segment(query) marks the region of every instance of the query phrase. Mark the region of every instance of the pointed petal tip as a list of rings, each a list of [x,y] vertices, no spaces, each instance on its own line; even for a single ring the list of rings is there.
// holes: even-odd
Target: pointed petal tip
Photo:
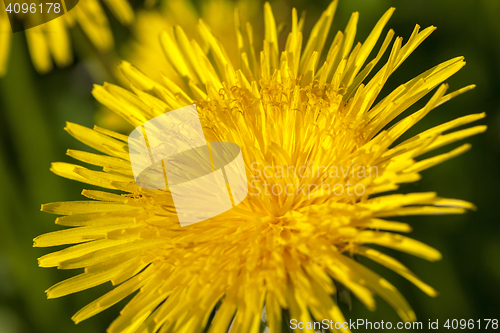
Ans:
[[[428,258],[429,261],[433,262],[438,261],[442,259],[442,254],[437,250],[433,248],[432,249],[432,253],[429,253]]]
[[[329,5],[327,9],[326,8],[325,12],[329,12],[331,13],[335,11],[338,4],[338,0],[333,0]]]
[[[390,7],[384,14],[384,16],[388,16],[387,19],[388,19],[392,16],[396,9],[396,7]]]
[[[408,321],[412,322],[416,321],[417,318],[415,313],[414,311],[410,311],[408,314],[409,319]]]
[[[376,305],[375,301],[374,301],[372,297],[372,302],[369,304],[367,304],[365,303],[366,308],[370,311],[373,312],[375,312],[377,308]]]
[[[38,240],[42,235],[38,236],[33,239],[33,247],[41,247],[38,241]]]
[[[76,325],[82,322],[84,319],[79,318],[78,313],[74,315],[71,318],[71,319],[75,324]]]

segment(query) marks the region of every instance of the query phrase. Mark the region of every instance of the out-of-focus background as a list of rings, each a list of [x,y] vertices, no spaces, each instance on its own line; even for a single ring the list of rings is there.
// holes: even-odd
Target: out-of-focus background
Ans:
[[[391,253],[414,271],[425,281],[439,291],[439,297],[430,298],[401,277],[379,266],[363,261],[389,280],[403,293],[424,325],[430,320],[500,318],[500,66],[500,1],[496,0],[404,0],[340,0],[330,39],[338,29],[343,30],[352,12],[360,11],[360,19],[356,41],[363,41],[382,14],[393,5],[397,10],[387,26],[407,40],[416,23],[423,27],[433,25],[439,27],[391,77],[386,88],[387,92],[433,66],[458,55],[464,55],[468,65],[448,81],[452,90],[474,83],[477,88],[441,106],[429,114],[409,135],[469,113],[487,112],[487,118],[479,123],[489,125],[487,133],[468,139],[474,148],[467,153],[424,172],[422,181],[404,186],[401,191],[437,191],[440,196],[464,199],[477,205],[478,210],[455,216],[432,216],[405,218],[414,228],[411,236],[436,248],[444,254],[441,261],[433,263],[395,252]],[[74,59],[70,66],[39,75],[31,63],[24,32],[13,34],[7,73],[0,82],[0,333],[32,333],[103,332],[123,306],[124,302],[76,326],[70,319],[75,312],[110,288],[106,285],[55,300],[47,300],[43,291],[55,283],[78,273],[37,267],[37,258],[55,249],[32,248],[32,239],[40,234],[59,229],[54,223],[55,216],[39,212],[41,203],[81,199],[80,191],[88,186],[58,177],[48,170],[52,161],[71,161],[65,154],[67,148],[86,149],[63,130],[66,120],[90,127],[95,123],[115,128],[126,134],[129,129],[100,106],[91,95],[92,85],[106,81],[118,83],[119,75],[112,67],[120,57],[132,62],[139,57],[131,55],[131,40],[149,39],[154,41],[155,36],[139,36],[132,26],[124,26],[105,8],[115,40],[115,47],[109,52],[98,52],[79,27],[70,29]],[[271,1],[278,22],[290,19],[290,7],[306,12],[305,37],[329,1]],[[352,311],[345,310],[348,318],[398,322],[398,317],[389,305],[379,298],[376,313],[368,312],[359,301],[353,300]],[[192,9],[185,16],[195,15],[192,10],[210,16],[231,1],[208,1],[191,3]],[[153,8],[162,7],[160,20],[141,21],[146,27],[180,15],[160,0]],[[163,70],[163,63],[153,58],[142,65]],[[260,18],[263,4],[257,4],[254,10],[251,14]],[[262,32],[262,18],[254,24],[257,33]],[[143,8],[144,3],[131,3],[136,10]],[[443,148],[443,152],[461,144],[457,143],[452,147]],[[190,34],[193,27],[185,27]],[[185,17],[181,9],[180,20]]]

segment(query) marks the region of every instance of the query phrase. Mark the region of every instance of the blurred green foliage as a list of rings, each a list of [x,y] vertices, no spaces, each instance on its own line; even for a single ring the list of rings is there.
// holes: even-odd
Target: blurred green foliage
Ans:
[[[363,262],[384,276],[400,290],[414,308],[418,318],[426,324],[428,320],[500,318],[500,204],[499,200],[500,176],[500,22],[500,1],[496,0],[341,0],[334,23],[334,30],[343,30],[353,10],[361,13],[356,41],[363,41],[380,16],[391,6],[398,8],[388,26],[407,40],[416,23],[424,27],[434,25],[439,28],[416,51],[388,82],[385,93],[436,64],[459,55],[465,56],[468,65],[448,81],[452,90],[474,83],[478,88],[437,108],[411,131],[410,136],[422,130],[467,114],[486,111],[487,118],[480,122],[489,126],[487,133],[466,140],[474,145],[472,151],[424,172],[422,181],[402,187],[403,192],[422,191],[437,191],[440,196],[464,199],[476,204],[479,209],[460,216],[433,216],[405,218],[414,228],[411,236],[435,247],[443,253],[443,261],[432,263],[395,252],[391,253],[415,271],[421,278],[440,292],[438,297],[430,298],[408,282],[390,271],[367,261]],[[74,271],[37,268],[37,258],[54,249],[32,248],[32,239],[40,234],[59,229],[53,222],[56,217],[39,212],[40,203],[80,199],[79,192],[88,186],[58,177],[48,170],[52,161],[71,161],[65,154],[67,148],[86,148],[63,131],[65,120],[92,127],[98,104],[91,95],[92,84],[112,80],[111,71],[103,66],[103,57],[96,55],[80,32],[72,31],[74,43],[79,55],[72,66],[41,76],[35,72],[29,58],[24,35],[20,33],[14,34],[8,74],[0,82],[0,333],[32,333],[104,332],[125,302],[78,325],[74,325],[70,318],[75,312],[110,288],[108,284],[56,300],[47,300],[43,290],[63,279],[75,275]],[[400,321],[394,311],[379,298],[378,310],[371,314],[355,299],[352,311],[344,308],[347,318],[363,318],[373,321]],[[307,11],[305,31],[306,35],[328,1],[290,1],[288,5]],[[127,38],[129,31],[112,20],[117,39],[117,51]],[[276,13],[278,17],[288,17],[288,13]],[[454,148],[445,146],[443,152]]]

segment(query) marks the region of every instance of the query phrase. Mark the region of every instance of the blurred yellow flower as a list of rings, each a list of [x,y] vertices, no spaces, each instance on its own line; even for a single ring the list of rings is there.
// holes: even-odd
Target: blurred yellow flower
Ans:
[[[237,25],[236,34],[240,65],[236,66],[203,20],[198,23],[199,35],[209,49],[207,54],[196,41],[187,39],[183,29],[176,27],[161,34],[160,41],[170,63],[182,80],[180,85],[163,76],[161,83],[150,78],[125,61],[121,66],[132,92],[111,84],[95,87],[93,94],[102,103],[120,115],[135,127],[168,111],[195,103],[208,141],[232,142],[241,146],[249,182],[249,196],[235,208],[213,218],[185,227],[180,227],[170,191],[142,189],[135,184],[131,167],[126,136],[98,127],[90,129],[68,122],[66,129],[73,137],[104,154],[67,150],[74,159],[103,168],[98,171],[74,164],[54,163],[51,171],[61,176],[107,189],[123,191],[121,195],[105,191],[85,190],[81,194],[92,200],[44,204],[42,211],[65,216],[57,218],[56,224],[73,227],[36,237],[34,245],[40,247],[79,244],[39,258],[39,266],[63,269],[86,268],[84,273],[59,283],[47,290],[48,298],[64,296],[110,281],[116,287],[75,314],[73,320],[78,323],[104,310],[137,291],[109,328],[109,332],[203,332],[206,326],[209,332],[250,332],[259,332],[263,308],[271,332],[282,332],[282,308],[300,322],[326,319],[343,323],[344,317],[334,297],[342,286],[347,287],[368,309],[375,309],[374,295],[378,295],[390,304],[404,321],[415,321],[415,315],[407,302],[393,285],[352,258],[353,254],[364,256],[397,272],[432,297],[436,292],[395,259],[368,246],[373,244],[401,251],[433,261],[441,258],[439,251],[398,233],[411,231],[409,224],[385,220],[394,216],[462,213],[474,205],[460,200],[440,198],[434,192],[399,194],[383,194],[399,188],[400,184],[418,181],[422,171],[466,151],[470,145],[465,144],[447,153],[421,159],[423,154],[453,142],[484,131],[485,125],[452,131],[458,127],[483,118],[484,114],[467,115],[432,128],[398,144],[394,144],[405,132],[437,106],[472,88],[468,87],[446,94],[447,86],[441,83],[465,66],[462,56],[438,65],[400,86],[375,104],[387,79],[435,28],[416,28],[406,43],[399,37],[391,44],[395,32],[388,31],[375,57],[365,65],[394,9],[387,10],[363,43],[354,44],[358,13],[353,14],[344,32],[338,32],[326,51],[326,60],[321,60],[337,3],[333,1],[317,22],[303,49],[302,44],[302,20],[292,11],[291,30],[283,47],[279,46],[278,29],[270,5],[264,5],[265,38],[261,52],[255,52],[251,26]],[[424,107],[388,127],[390,122],[437,87]],[[389,59],[365,82],[368,76],[389,48]]]
[[[158,42],[159,36],[163,31],[173,31],[176,26],[182,26],[188,39],[197,39],[197,29],[199,17],[203,18],[216,38],[224,45],[229,59],[234,63],[239,63],[239,50],[236,41],[235,20],[235,15],[241,16],[244,21],[260,23],[262,19],[260,4],[251,0],[241,0],[237,1],[225,0],[210,0],[199,2],[199,9],[191,1],[183,0],[162,0],[156,8],[142,9],[136,13],[136,19],[132,28],[132,38],[123,47],[122,52],[125,58],[151,78],[160,81],[163,74],[177,84],[182,84],[182,79],[178,75],[164,54],[169,50],[164,50]],[[95,119],[98,125],[121,132],[129,131],[130,127],[123,119],[105,107],[101,107],[96,114]],[[203,39],[198,41],[205,54],[210,50]],[[118,69],[117,77],[124,78]],[[123,84],[127,84],[128,80],[124,79]]]
[[[70,64],[73,58],[69,33],[68,29],[78,23],[94,46],[101,52],[109,50],[113,47],[113,38],[109,23],[99,0],[81,0],[75,7],[62,16],[37,26],[25,30],[26,37],[31,58],[35,69],[40,73],[49,72],[53,67],[53,61],[59,68]],[[12,34],[8,17],[3,1],[0,5],[0,76],[4,75],[8,68],[8,56],[10,40]],[[122,24],[130,24],[134,19],[134,11],[127,0],[103,0],[108,7]],[[32,14],[20,14],[20,19],[29,22]],[[35,0],[31,3],[40,2]]]
[[[166,58],[164,51],[158,42],[158,38],[161,32],[166,31],[173,33],[175,26],[182,26],[189,39],[196,38],[198,22],[200,16],[207,23],[213,34],[225,46],[229,59],[234,62],[238,61],[238,51],[234,26],[235,8],[239,11],[235,15],[243,15],[243,20],[253,22],[261,16],[261,8],[256,2],[245,0],[236,2],[228,0],[212,0],[201,2],[199,11],[190,1],[174,0],[163,0],[159,9],[153,10],[146,9],[139,11],[133,29],[134,40],[125,46],[124,52],[127,59],[152,79],[161,80],[161,72],[168,75],[176,74]],[[200,46],[204,51],[208,51],[208,47],[202,38]]]

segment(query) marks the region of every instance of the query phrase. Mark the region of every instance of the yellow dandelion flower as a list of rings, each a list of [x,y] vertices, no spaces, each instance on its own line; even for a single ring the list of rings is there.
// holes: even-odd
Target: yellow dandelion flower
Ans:
[[[340,286],[347,287],[368,309],[375,309],[374,295],[378,295],[390,304],[404,321],[415,321],[415,315],[408,303],[391,283],[353,259],[352,254],[366,257],[395,271],[432,297],[437,293],[397,260],[369,246],[373,244],[401,251],[433,261],[442,257],[436,249],[400,234],[411,230],[409,224],[392,221],[399,216],[462,213],[474,205],[463,201],[438,197],[435,192],[388,194],[402,184],[418,181],[422,171],[466,151],[468,144],[433,157],[419,158],[425,153],[485,130],[485,125],[458,130],[454,129],[482,118],[484,114],[468,115],[434,127],[398,144],[396,140],[434,108],[471,88],[466,87],[449,94],[443,82],[465,65],[462,57],[454,58],[428,70],[400,86],[383,98],[378,96],[388,78],[434,29],[416,27],[406,43],[399,36],[389,48],[395,33],[389,29],[373,59],[366,63],[394,9],[387,10],[363,43],[354,43],[358,13],[353,14],[345,30],[337,33],[331,45],[325,45],[336,7],[336,0],[325,10],[302,48],[302,20],[292,11],[291,30],[284,46],[279,45],[278,30],[270,4],[264,6],[265,38],[261,52],[254,51],[251,30],[238,26],[239,67],[229,60],[225,49],[202,19],[198,25],[199,33],[210,50],[207,56],[198,43],[187,39],[181,26],[163,33],[160,40],[169,60],[185,84],[181,86],[164,77],[161,83],[149,78],[127,62],[122,63],[121,70],[130,83],[131,91],[109,84],[95,87],[93,94],[102,103],[119,114],[136,127],[161,114],[194,103],[197,107],[207,141],[232,142],[241,146],[249,184],[249,195],[236,207],[216,217],[185,227],[179,225],[170,190],[154,190],[141,188],[135,184],[128,152],[127,137],[99,127],[90,129],[68,122],[66,130],[73,136],[102,154],[68,150],[68,156],[103,169],[99,171],[74,164],[54,163],[51,170],[60,176],[107,189],[124,191],[120,194],[86,189],[81,193],[90,200],[52,203],[41,206],[43,211],[59,215],[56,224],[73,227],[36,237],[33,245],[40,247],[77,244],[39,258],[39,266],[63,269],[85,268],[85,272],[47,289],[48,298],[54,298],[77,292],[111,281],[115,288],[74,314],[73,320],[78,323],[135,294],[109,328],[109,332],[204,332],[228,332],[258,332],[264,308],[270,332],[281,332],[283,308],[293,318],[303,322],[326,319],[343,323],[344,317],[334,297]],[[423,108],[397,121],[392,121],[436,88],[435,92]],[[387,62],[373,70],[387,49],[389,54]],[[326,60],[320,60],[325,49]]]
[[[30,55],[35,69],[40,73],[49,72],[53,67],[53,62],[59,67],[64,67],[71,63],[73,58],[69,33],[68,29],[76,24],[80,25],[82,29],[95,47],[102,52],[109,50],[113,47],[113,38],[109,23],[103,8],[99,0],[81,0],[70,10],[63,15],[45,23],[29,28],[25,32]],[[6,73],[10,40],[12,32],[5,7],[1,2],[0,7],[0,77]],[[134,19],[134,11],[127,0],[105,0],[106,5],[122,24],[130,24]],[[40,15],[39,13],[25,14],[21,11],[18,15],[20,20],[29,27],[34,15]],[[36,4],[38,9],[39,3],[44,4],[39,0],[34,0],[30,2]],[[63,1],[63,10],[66,11],[65,7]]]

